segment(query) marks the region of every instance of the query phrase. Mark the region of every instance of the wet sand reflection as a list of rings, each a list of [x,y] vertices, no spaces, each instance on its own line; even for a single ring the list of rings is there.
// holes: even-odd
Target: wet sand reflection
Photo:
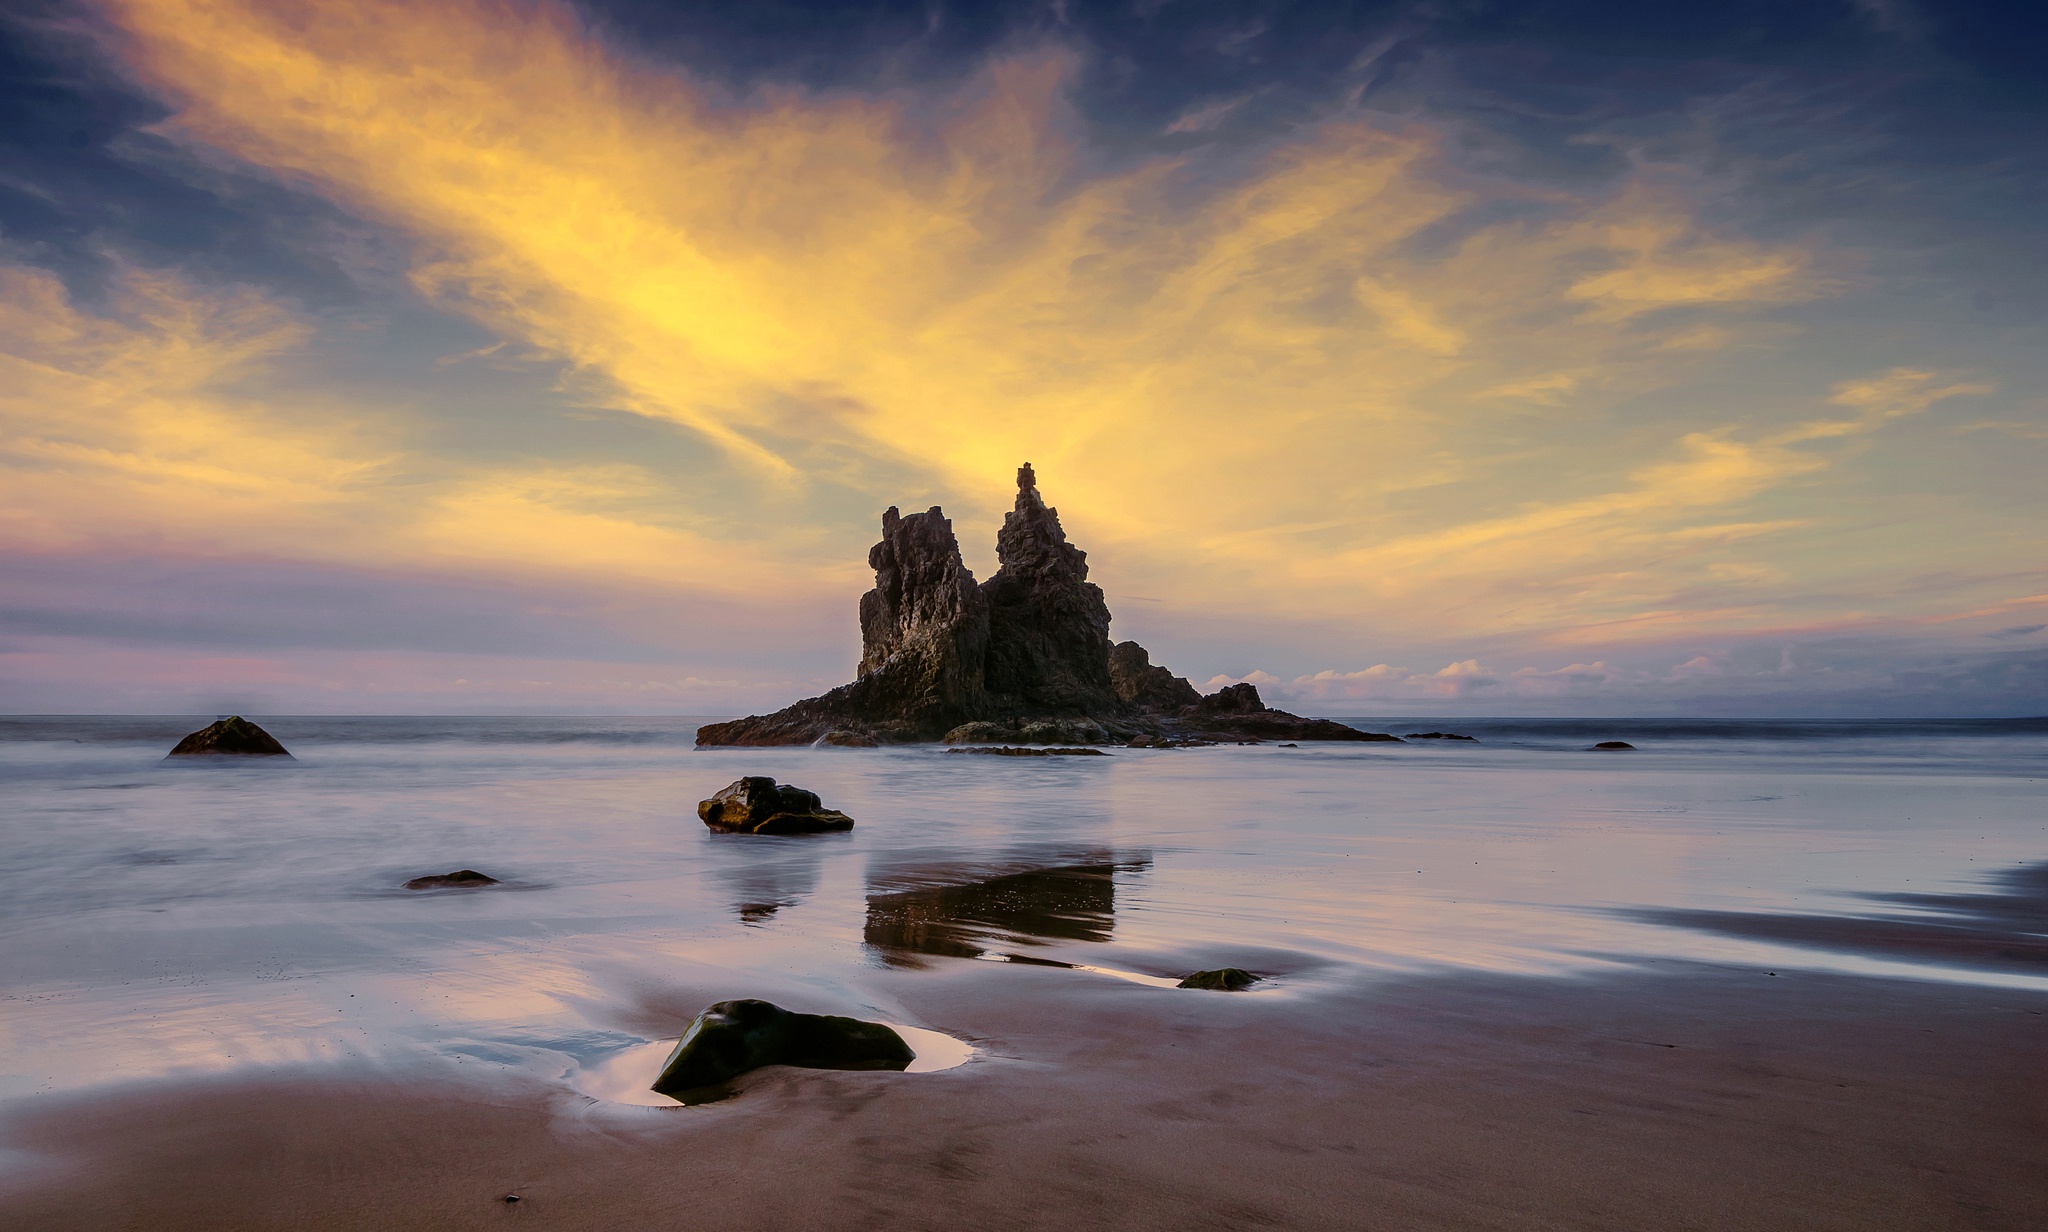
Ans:
[[[1865,893],[1856,897],[1911,909],[1918,914],[1834,915],[1657,908],[1628,910],[1616,913],[1640,921],[1798,947],[1966,968],[2037,970],[2048,964],[2048,864],[2030,864],[1993,874],[1987,880],[1998,889],[1987,894]]]
[[[1150,855],[1119,856],[1112,852],[1098,851],[1066,855],[1028,867],[992,872],[988,863],[900,867],[879,873],[871,870],[864,944],[890,966],[925,967],[924,957],[980,958],[994,951],[1070,942],[1109,941],[1114,925],[1117,877],[1149,869]]]

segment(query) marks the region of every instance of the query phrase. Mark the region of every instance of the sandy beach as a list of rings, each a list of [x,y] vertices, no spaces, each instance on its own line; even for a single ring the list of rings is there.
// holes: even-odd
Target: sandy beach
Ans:
[[[1808,974],[1677,968],[1568,980],[1468,976],[1388,980],[1340,996],[1180,995],[1048,969],[960,962],[942,972],[895,976],[908,1003],[977,1043],[979,1059],[936,1075],[761,1070],[725,1102],[675,1110],[607,1105],[544,1083],[436,1070],[340,1066],[314,1073],[234,1076],[101,1097],[31,1101],[8,1118],[0,1222],[22,1229],[745,1228],[2031,1229],[2048,1219],[2048,995]],[[644,1005],[626,1029],[673,1034],[712,990]]]

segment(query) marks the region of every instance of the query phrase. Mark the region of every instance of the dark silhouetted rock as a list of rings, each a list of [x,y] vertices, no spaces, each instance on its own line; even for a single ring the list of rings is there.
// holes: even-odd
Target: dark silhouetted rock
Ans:
[[[1044,503],[1029,463],[1019,469],[1017,496],[997,536],[998,572],[980,588],[990,607],[986,687],[1023,713],[1044,716],[1113,714],[1122,708],[1109,674],[1109,612],[1101,588],[1089,582],[1086,554],[1067,540],[1055,510]]]
[[[1604,741],[1591,746],[1594,750],[1611,751],[1634,750],[1636,746],[1622,741]]]
[[[477,888],[501,884],[499,880],[474,870],[464,869],[449,873],[417,877],[404,882],[404,888],[411,890],[424,890],[466,888]]]
[[[764,1000],[748,999],[718,1002],[699,1014],[679,1041],[651,1089],[676,1099],[722,1085],[749,1071],[766,1066],[781,1065],[809,1068],[902,1070],[914,1060],[915,1053],[894,1030],[885,1025],[845,1017],[794,1013]]]
[[[1178,984],[1178,988],[1226,991],[1240,991],[1259,981],[1260,977],[1240,968],[1226,968],[1198,971],[1189,975]]]
[[[947,749],[948,754],[972,754],[1018,757],[1085,756],[1109,756],[1102,749],[1083,747],[1055,747],[1043,748],[1000,746],[984,746]]]
[[[291,756],[275,738],[255,724],[239,716],[232,716],[185,736],[167,756],[229,755],[238,756]]]
[[[1201,715],[1255,713],[1267,710],[1255,686],[1247,682],[1222,688],[1215,693],[1198,699],[1193,706],[1194,713]]]
[[[1187,681],[1152,663],[1141,645],[1109,642],[1110,614],[1100,588],[1088,581],[1087,554],[1068,542],[1055,510],[1045,504],[1029,463],[1019,469],[1016,500],[997,537],[998,573],[978,586],[964,565],[951,524],[938,507],[904,518],[893,507],[883,516],[882,539],[869,553],[877,584],[860,601],[863,652],[857,680],[772,714],[706,725],[696,735],[701,746],[831,744],[858,746],[938,740],[959,744],[1104,744],[1156,739],[1164,747],[1274,739],[1368,741],[1397,738],[1267,708],[1251,684],[1232,686],[1206,699]]]
[[[1205,697],[1193,706],[1183,708],[1178,717],[1179,735],[1215,743],[1259,740],[1370,742],[1400,742],[1399,737],[1383,733],[1367,732],[1332,720],[1306,718],[1266,707],[1254,685],[1240,682]]]
[[[771,835],[785,835],[850,829],[855,823],[843,813],[823,808],[819,796],[798,786],[778,785],[772,777],[752,776],[738,780],[698,805],[698,815],[711,829],[729,832]]]
[[[1476,742],[1476,738],[1460,734],[1441,732],[1426,732],[1422,733],[1408,733],[1405,738],[1409,740],[1434,740],[1467,741]]]
[[[1133,640],[1113,644],[1110,653],[1110,670],[1112,685],[1119,699],[1142,710],[1165,712],[1201,702],[1201,695],[1187,679],[1175,676],[1165,667],[1151,664],[1146,649]]]
[[[903,518],[893,506],[882,518],[882,538],[869,552],[869,565],[876,570],[876,586],[862,597],[859,608],[863,642],[860,676],[855,682],[776,713],[705,726],[696,734],[699,745],[775,745],[811,743],[823,737],[844,745],[862,737],[879,743],[938,739],[947,730],[988,711],[983,679],[990,626],[986,599],[963,563],[951,524],[938,507]]]

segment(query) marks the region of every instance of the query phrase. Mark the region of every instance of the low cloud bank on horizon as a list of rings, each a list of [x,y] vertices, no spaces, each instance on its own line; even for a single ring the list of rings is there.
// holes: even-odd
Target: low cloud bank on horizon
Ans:
[[[1714,16],[1592,16],[1564,31],[1409,7],[1278,5],[1250,24],[1183,7],[1094,13],[813,6],[769,29],[722,9],[477,0],[106,0],[0,24],[23,78],[0,96],[16,153],[0,191],[0,711],[593,711],[710,714],[767,709],[845,680],[859,652],[854,607],[880,508],[944,505],[984,578],[1013,467],[1028,458],[1109,595],[1120,636],[1209,687],[1245,679],[1299,710],[1881,714],[2048,713],[2048,416],[2041,92],[1931,9],[1787,4],[1763,41]]]

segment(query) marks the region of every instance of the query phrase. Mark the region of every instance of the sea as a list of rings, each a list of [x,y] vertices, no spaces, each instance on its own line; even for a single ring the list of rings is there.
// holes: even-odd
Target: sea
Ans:
[[[2048,719],[1855,722],[1353,718],[1367,731],[1456,733],[1472,740],[1108,750],[1104,756],[996,757],[931,748],[696,749],[697,718],[253,717],[292,750],[291,759],[164,759],[172,743],[216,716],[0,718],[0,1102],[224,1072],[415,1062],[535,1072],[596,1097],[633,1101],[669,1044],[632,1009],[679,988],[717,997],[755,996],[900,1024],[946,1054],[945,1024],[921,1022],[896,999],[904,981],[963,962],[1025,962],[1159,990],[1197,969],[1239,966],[1263,979],[1249,996],[1309,997],[1333,984],[1480,971],[1555,980],[1686,965],[2048,988]],[[847,833],[775,838],[710,833],[695,804],[743,774],[811,788],[858,823]],[[408,879],[466,868],[500,881],[482,889],[406,890]]]

